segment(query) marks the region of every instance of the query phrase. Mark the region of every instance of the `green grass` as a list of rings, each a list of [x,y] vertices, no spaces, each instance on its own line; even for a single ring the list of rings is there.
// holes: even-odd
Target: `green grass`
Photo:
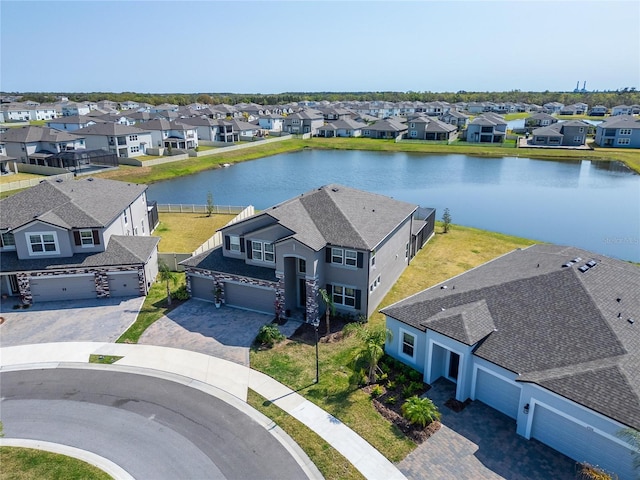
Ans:
[[[415,448],[415,444],[377,413],[371,402],[370,396],[350,385],[349,378],[353,372],[347,366],[358,346],[357,337],[349,337],[336,342],[319,342],[320,382],[315,385],[315,345],[289,341],[285,341],[268,350],[251,350],[250,361],[252,368],[267,374],[296,391],[342,421],[370,443],[392,462],[400,461]],[[400,278],[381,302],[380,308],[391,304],[505,253],[535,243],[535,241],[454,225],[447,234],[437,233],[412,261]],[[372,326],[383,325],[384,317],[377,313],[368,320]]]
[[[519,112],[517,113],[511,113],[503,115],[503,116],[506,122],[507,121],[526,118],[532,115],[532,113],[530,112]]]
[[[113,478],[96,467],[77,459],[58,454],[33,449],[14,447],[0,447],[0,480],[39,480],[43,479],[54,480],[107,480]]]
[[[359,480],[364,478],[356,468],[345,458],[317,434],[300,422],[252,390],[248,390],[247,403],[272,420],[286,432],[302,449],[320,471],[326,480]]]
[[[10,183],[24,180],[39,179],[45,179],[47,176],[20,172],[16,174],[4,175],[0,175],[0,184],[6,184]]]
[[[172,252],[185,253],[192,252],[213,235],[215,231],[225,225],[235,217],[235,215],[221,214],[214,214],[209,217],[205,214],[181,213],[168,213],[160,212],[159,217],[160,223],[153,235],[162,237],[159,246],[159,252]]]
[[[101,355],[91,354],[89,358],[89,363],[104,364],[112,364],[124,357],[120,356],[106,355]]]
[[[155,282],[152,286],[134,323],[117,339],[116,343],[137,343],[144,331],[157,320],[184,302],[174,299],[171,306],[167,305],[166,283]],[[176,274],[178,280],[175,285],[171,284],[171,291],[173,292],[181,286],[185,284],[185,277],[184,273]]]

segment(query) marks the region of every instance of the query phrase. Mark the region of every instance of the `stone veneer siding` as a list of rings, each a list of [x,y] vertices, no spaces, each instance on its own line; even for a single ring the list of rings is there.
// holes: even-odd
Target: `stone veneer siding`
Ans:
[[[16,274],[20,298],[23,304],[33,304],[33,298],[30,286],[30,279],[36,277],[53,277],[61,275],[68,275],[93,273],[96,290],[96,298],[109,298],[110,294],[108,278],[108,274],[114,272],[122,272],[129,271],[138,273],[138,281],[140,294],[145,296],[146,290],[144,267],[126,268],[121,268],[109,269],[101,268],[79,269],[71,269],[51,271],[20,273]]]

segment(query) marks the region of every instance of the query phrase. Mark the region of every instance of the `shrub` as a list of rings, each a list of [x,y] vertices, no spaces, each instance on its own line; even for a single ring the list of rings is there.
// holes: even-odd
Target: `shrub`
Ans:
[[[401,408],[403,416],[412,424],[418,424],[423,427],[432,422],[440,419],[441,415],[434,403],[428,398],[420,398],[416,396],[412,396],[405,401]]]
[[[403,388],[403,396],[406,398],[410,397],[416,394],[421,390],[423,389],[423,385],[422,382],[416,382],[412,381],[407,385]]]
[[[379,385],[377,385],[373,387],[371,391],[371,396],[375,398],[376,397],[378,397],[383,394],[383,388]]]
[[[188,300],[190,297],[186,287],[186,285],[181,285],[172,295],[174,299],[179,300]]]
[[[396,387],[396,383],[394,381],[390,380],[387,383],[386,388],[389,390],[395,390]]]
[[[409,379],[413,381],[422,381],[422,379],[423,377],[421,373],[416,370],[412,369],[411,369],[409,373]]]
[[[583,463],[577,463],[576,467],[577,473],[576,478],[579,480],[612,480],[613,477],[599,468],[589,464]]]
[[[271,347],[276,343],[281,341],[285,339],[285,337],[280,331],[277,326],[271,324],[267,324],[262,326],[256,338],[256,343],[270,347]]]
[[[407,382],[407,378],[404,374],[400,373],[402,374],[397,375],[396,380],[397,383],[401,385],[406,383]]]
[[[395,396],[391,396],[386,399],[386,403],[390,405],[395,405],[397,402],[397,398]]]
[[[378,376],[378,380],[382,382],[386,381],[388,379],[388,375],[387,373],[383,373]]]

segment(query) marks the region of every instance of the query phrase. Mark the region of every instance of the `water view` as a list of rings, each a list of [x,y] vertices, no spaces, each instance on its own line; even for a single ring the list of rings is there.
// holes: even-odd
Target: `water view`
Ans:
[[[148,197],[161,203],[205,204],[208,190],[213,193],[215,203],[221,205],[253,205],[258,209],[264,209],[314,188],[330,183],[339,183],[356,188],[386,195],[423,206],[436,208],[439,220],[445,207],[449,207],[454,223],[550,242],[575,246],[617,258],[640,262],[640,177],[617,162],[553,161],[522,158],[481,158],[462,155],[437,155],[348,151],[305,150],[300,152],[278,155],[154,184],[149,187]]]

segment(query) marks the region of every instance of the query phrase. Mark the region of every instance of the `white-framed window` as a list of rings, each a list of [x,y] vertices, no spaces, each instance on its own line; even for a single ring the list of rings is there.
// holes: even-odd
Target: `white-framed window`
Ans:
[[[332,285],[332,300],[335,305],[341,305],[349,307],[355,308],[356,292],[354,288],[341,285]]]
[[[145,234],[145,229],[144,220],[145,219],[141,220],[141,230],[142,234]]]
[[[629,138],[618,138],[617,140],[617,144],[620,145],[629,145],[631,139]]]
[[[240,252],[241,250],[240,241],[240,237],[237,235],[230,235],[229,238],[230,242],[229,247],[230,251],[236,252]]]
[[[582,142],[583,138],[584,137],[577,135],[579,136],[574,136],[574,143]]]
[[[370,262],[370,266],[373,270],[375,268],[376,264],[376,250],[374,250],[371,253]]]
[[[131,153],[135,153],[140,151],[139,146],[132,146],[131,145],[130,150]]]
[[[410,251],[409,246],[410,248],[410,246],[409,242],[406,242],[405,247],[405,260],[408,260]]]
[[[349,250],[345,249],[332,247],[331,250],[331,257],[332,263],[337,264],[356,267],[357,265],[357,252],[353,250]]]
[[[128,223],[128,214],[126,208],[124,211],[124,224],[127,225]]]
[[[410,137],[415,138],[417,137],[417,131],[413,130],[411,130],[410,133]]]
[[[81,246],[86,247],[94,246],[94,243],[93,234],[92,230],[82,230],[79,232],[80,236],[80,242]]]
[[[381,275],[378,275],[370,285],[369,289],[371,294],[381,283]]]
[[[632,129],[628,129],[624,128],[626,129],[620,129],[619,131],[619,135],[631,135],[632,131]]]
[[[136,135],[130,135],[129,137],[129,141],[136,141],[138,140],[138,136]]]
[[[55,232],[28,232],[26,234],[29,253],[33,255],[38,255],[55,254],[59,253],[59,249],[57,241],[57,236]]]
[[[411,122],[413,123],[410,123],[410,128],[415,128],[415,123]]]
[[[15,239],[13,233],[7,232],[1,234],[2,246],[3,248],[8,249],[14,250],[15,248]]]
[[[406,330],[400,329],[399,348],[399,352],[404,356],[415,360],[416,354],[416,336]]]
[[[275,261],[274,244],[260,241],[252,241],[252,259],[272,263]]]

